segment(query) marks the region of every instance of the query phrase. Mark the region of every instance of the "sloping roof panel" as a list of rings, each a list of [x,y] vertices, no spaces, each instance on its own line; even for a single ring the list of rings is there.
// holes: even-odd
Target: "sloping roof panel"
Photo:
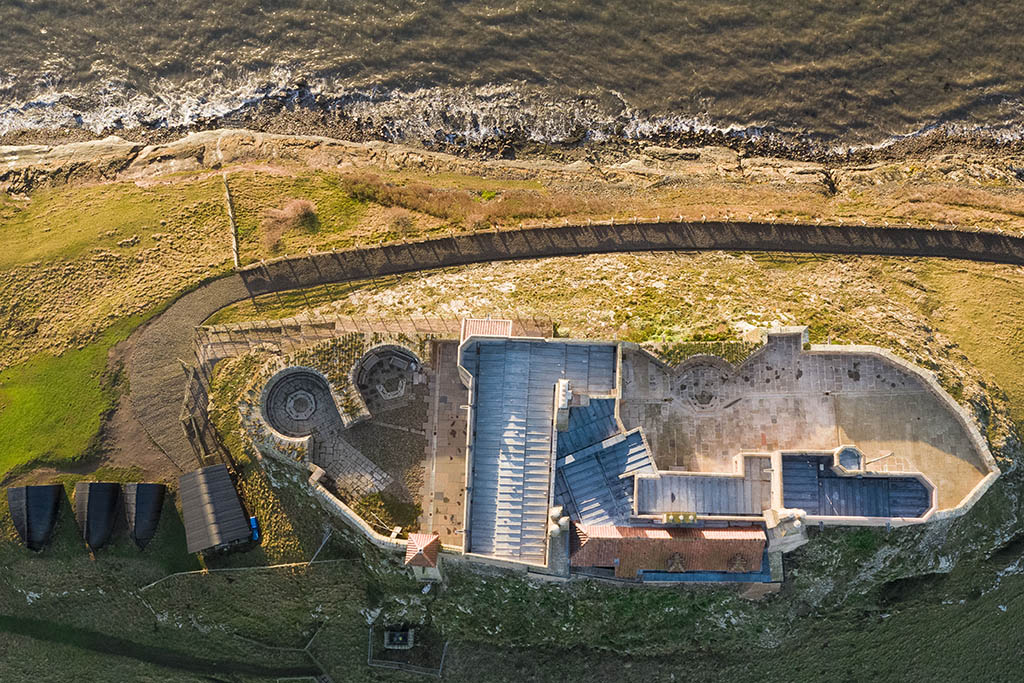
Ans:
[[[435,533],[411,533],[408,539],[405,560],[406,565],[432,568],[436,567],[441,546],[439,535]]]
[[[59,485],[8,487],[7,492],[9,508],[13,523],[21,539],[30,550],[39,551],[49,543],[59,514],[60,499],[63,494],[63,487]]]
[[[761,516],[764,510],[771,507],[770,459],[766,457],[744,457],[744,476],[663,472],[659,478],[639,478],[637,486],[636,512],[641,515],[654,515],[676,512],[693,512],[706,515],[741,516]]]
[[[107,544],[110,539],[116,519],[116,515],[121,489],[120,484],[112,482],[78,482],[75,489],[75,514],[84,539],[89,548],[95,551]]]
[[[616,399],[592,399],[587,406],[570,407],[569,413],[568,427],[566,431],[557,433],[557,454],[560,458],[583,449],[612,436],[620,431],[614,412]]]
[[[593,444],[577,452],[558,459],[556,473],[555,496],[572,519],[588,525],[626,524],[633,511],[633,476],[639,473],[652,473],[656,471],[639,429],[625,434],[619,434]]]
[[[759,570],[762,561],[766,539],[763,529],[756,526],[746,527],[710,528],[590,526],[573,524],[570,564],[575,567],[613,567],[618,578],[636,578],[639,571],[701,571],[746,572]]]
[[[489,336],[512,337],[512,321],[501,319],[463,319],[461,327],[461,343],[471,336]]]
[[[156,532],[163,506],[166,488],[163,484],[139,483],[125,484],[124,491],[125,514],[130,536],[135,544],[141,549],[145,547],[153,537]]]
[[[615,344],[582,344],[511,339],[470,341],[461,354],[463,365],[474,377],[474,407],[472,431],[473,470],[471,484],[469,551],[539,563],[545,562],[548,502],[551,488],[550,475],[554,442],[554,386],[559,379],[571,379],[573,390],[582,393],[610,393],[615,387]]]

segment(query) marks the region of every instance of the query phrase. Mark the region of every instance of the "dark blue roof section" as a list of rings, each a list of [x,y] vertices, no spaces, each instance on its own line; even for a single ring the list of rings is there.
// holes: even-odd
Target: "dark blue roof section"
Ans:
[[[861,476],[839,476],[832,470],[833,456],[798,455],[782,457],[782,483],[783,505],[788,508],[799,508],[814,516],[904,517],[913,518],[922,516],[930,507],[931,497],[929,489],[916,477],[900,476],[865,477]]]
[[[919,479],[911,477],[892,477],[888,479],[890,508],[891,516],[896,517],[917,517],[922,515],[931,507],[931,497],[930,492]]]
[[[591,399],[588,406],[573,407],[569,409],[568,430],[557,433],[557,457],[561,458],[604,440],[616,434],[620,431],[614,415],[615,399]]]
[[[570,517],[586,525],[624,525],[633,512],[633,478],[629,476],[642,472],[655,473],[649,452],[639,431],[635,431],[611,437],[558,460],[556,469],[555,496]]]

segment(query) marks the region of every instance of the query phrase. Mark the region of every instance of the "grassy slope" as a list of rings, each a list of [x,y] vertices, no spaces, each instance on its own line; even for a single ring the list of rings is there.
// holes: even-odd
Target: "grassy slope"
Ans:
[[[29,202],[8,202],[0,206],[0,269],[5,270],[17,265],[35,262],[50,262],[73,259],[95,248],[117,249],[119,241],[139,235],[138,249],[153,245],[152,233],[175,231],[179,222],[221,220],[224,203],[218,193],[220,179],[207,177],[186,183],[160,184],[144,188],[128,182],[43,189],[34,193]]]
[[[990,372],[998,386],[1008,396],[1010,413],[1020,427],[1024,427],[1024,272],[1018,269],[945,263],[934,263],[924,272],[922,280],[928,291],[928,304],[934,308],[933,317],[938,328],[955,340],[973,364]]]
[[[139,256],[162,241],[161,234],[186,234],[195,224],[207,225],[210,230],[222,229],[225,223],[223,190],[219,176],[177,178],[177,182],[140,187],[131,182],[41,190],[26,204],[5,197],[0,204],[0,276],[14,268],[40,261],[55,264],[83,259],[98,249]],[[82,312],[103,330],[78,348],[34,354],[28,361],[0,370],[0,479],[11,470],[42,462],[57,464],[89,456],[103,417],[115,398],[110,376],[106,377],[108,352],[177,290],[177,285],[167,291],[145,290],[140,314],[118,317],[104,309]],[[231,177],[244,244],[252,243],[253,257],[265,256],[257,234],[258,218],[264,210],[277,206],[282,196],[311,197],[317,202],[321,220],[318,238],[339,237],[352,227],[362,206],[337,189],[337,181],[318,174],[302,178],[245,172]],[[181,279],[187,288],[216,270],[204,266]],[[18,311],[32,305],[28,298],[0,302],[0,315],[6,307]],[[121,247],[117,242],[138,236],[136,243]],[[118,289],[107,281],[103,289]]]
[[[351,245],[351,231],[365,210],[365,204],[351,198],[346,191],[337,173],[316,172],[298,176],[257,173],[232,173],[229,178],[239,235],[242,262],[250,262],[272,255],[262,242],[260,223],[267,210],[280,208],[288,198],[308,199],[316,205],[318,226],[313,235],[294,230],[285,235],[276,253],[294,253],[315,244],[325,248],[336,248]]]

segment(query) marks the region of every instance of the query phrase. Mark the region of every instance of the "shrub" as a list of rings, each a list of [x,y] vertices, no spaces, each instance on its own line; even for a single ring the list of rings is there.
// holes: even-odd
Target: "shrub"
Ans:
[[[292,199],[287,202],[283,208],[268,210],[261,224],[262,228],[265,247],[270,251],[276,251],[284,234],[290,230],[301,229],[312,233],[318,229],[319,223],[315,205],[311,201],[302,199]]]
[[[398,208],[393,210],[390,228],[392,232],[400,236],[408,236],[413,235],[416,231],[415,226],[415,222],[411,214],[406,210]]]

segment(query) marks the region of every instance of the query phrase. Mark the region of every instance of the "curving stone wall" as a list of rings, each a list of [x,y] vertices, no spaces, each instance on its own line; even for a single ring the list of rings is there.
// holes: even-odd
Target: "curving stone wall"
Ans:
[[[997,232],[972,232],[950,228],[924,229],[919,228],[786,224],[717,221],[697,223],[677,222],[649,222],[553,226],[500,231],[486,231],[377,247],[281,258],[242,268],[239,273],[251,295],[337,282],[482,262],[630,251],[750,251],[943,257],[1024,265],[1024,238]]]

